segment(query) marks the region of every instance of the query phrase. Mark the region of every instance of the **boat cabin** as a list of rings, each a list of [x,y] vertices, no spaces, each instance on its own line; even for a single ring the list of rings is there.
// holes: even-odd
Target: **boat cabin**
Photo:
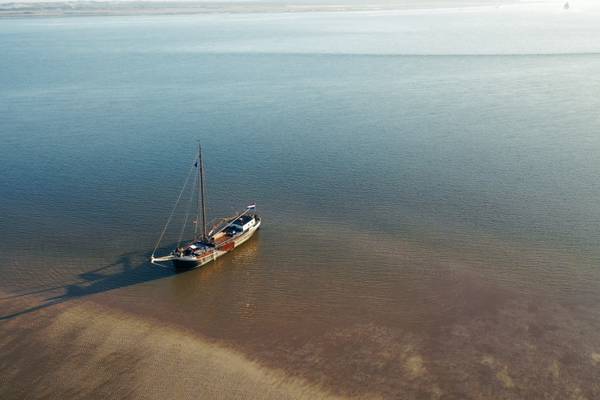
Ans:
[[[256,224],[256,220],[254,216],[246,215],[242,215],[234,221],[233,220],[232,226],[243,232],[244,232],[251,228]]]

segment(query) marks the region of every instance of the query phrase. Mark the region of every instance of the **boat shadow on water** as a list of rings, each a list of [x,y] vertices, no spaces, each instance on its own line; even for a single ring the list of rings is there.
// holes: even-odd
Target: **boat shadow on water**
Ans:
[[[67,277],[64,284],[47,286],[21,293],[14,294],[0,298],[1,309],[6,310],[0,314],[0,320],[8,320],[71,300],[78,299],[91,295],[168,277],[183,272],[170,268],[163,268],[151,264],[148,260],[150,255],[137,252],[129,252],[121,255],[112,263],[81,273]]]

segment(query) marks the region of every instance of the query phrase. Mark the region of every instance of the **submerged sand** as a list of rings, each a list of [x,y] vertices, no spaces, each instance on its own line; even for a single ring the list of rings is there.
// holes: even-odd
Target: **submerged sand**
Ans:
[[[280,371],[264,367],[241,354],[205,340],[194,334],[103,307],[88,301],[76,301],[42,310],[36,313],[5,321],[0,324],[0,368],[3,376],[0,394],[1,399],[82,398],[193,399],[309,399],[337,398],[316,385],[288,376]]]
[[[252,240],[231,256],[204,268],[176,275],[153,275],[135,257],[78,276],[82,283],[66,280],[64,285],[14,294],[0,293],[0,367],[4,384],[0,388],[0,399],[86,398],[201,399],[289,399],[359,398],[464,400],[469,399],[550,399],[589,400],[600,398],[600,323],[593,271],[579,256],[522,247],[489,239],[478,244],[478,251],[455,250],[461,246],[429,247],[425,244],[391,239],[383,235],[365,234],[337,249],[355,263],[327,258],[316,243],[322,239],[319,227],[296,231],[291,239],[310,245],[314,252],[300,259],[320,270],[319,276],[298,273],[281,261],[270,267],[259,249],[270,241]],[[288,248],[268,248],[269,260],[290,260]],[[547,273],[534,279],[530,276],[529,265],[544,265]]]
[[[401,280],[362,282],[362,293],[335,276],[313,283],[307,275],[300,291],[310,300],[301,304],[293,294],[293,286],[285,286],[276,298],[269,297],[266,287],[280,284],[286,267],[270,274],[265,284],[257,271],[250,275],[233,259],[163,280],[156,286],[135,285],[76,298],[13,316],[18,310],[29,310],[36,302],[32,296],[14,297],[3,295],[0,314],[12,316],[0,321],[0,366],[5,384],[0,387],[1,399],[81,398],[266,399],[382,398],[387,399],[552,399],[589,400],[600,398],[600,316],[593,296],[581,284],[576,294],[558,280],[545,282],[546,290],[537,287],[541,283],[527,278],[526,269],[510,267],[513,262],[525,266],[534,259],[525,250],[493,245],[485,253],[485,260],[497,259],[491,248],[502,249],[502,258],[481,274],[483,260],[467,253],[426,252],[416,244],[378,240],[374,243],[365,238],[344,250],[358,254],[370,248],[369,258],[381,264],[394,263],[406,270]],[[577,264],[575,259],[555,254],[554,259],[569,273],[568,266]],[[258,257],[251,241],[236,257]],[[235,283],[243,278],[248,292],[239,296]],[[334,295],[345,299],[344,304],[331,303],[330,292],[337,290]],[[160,304],[135,292],[162,296]],[[177,296],[178,307],[161,309],[174,300],[169,296]],[[261,296],[250,295],[256,278]],[[137,301],[127,305],[129,295]]]

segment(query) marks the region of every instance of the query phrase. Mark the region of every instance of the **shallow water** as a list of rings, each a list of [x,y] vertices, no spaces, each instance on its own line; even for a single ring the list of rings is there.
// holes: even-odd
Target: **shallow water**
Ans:
[[[4,20],[0,26],[0,131],[2,135],[0,226],[2,261],[0,268],[3,319],[12,321],[81,297],[192,331],[249,355],[252,359],[344,394],[446,398],[543,398],[554,393],[592,398],[600,394],[593,377],[600,373],[599,290],[600,231],[599,136],[600,51],[596,14],[570,17],[554,12],[526,15],[488,9],[468,11],[278,15]],[[242,248],[204,268],[179,275],[146,262],[193,159],[198,140],[206,151],[209,216],[217,218],[256,200],[265,226]],[[178,229],[174,227],[167,241],[176,241]],[[489,17],[485,28],[477,21]],[[29,297],[32,304],[15,303]]]

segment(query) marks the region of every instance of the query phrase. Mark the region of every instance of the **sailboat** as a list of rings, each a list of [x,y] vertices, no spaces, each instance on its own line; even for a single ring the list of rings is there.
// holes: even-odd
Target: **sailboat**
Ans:
[[[251,238],[261,225],[261,219],[256,213],[256,204],[248,205],[245,209],[234,216],[220,219],[207,230],[204,165],[202,155],[202,149],[199,144],[198,154],[171,213],[156,245],[152,253],[150,261],[154,264],[159,265],[164,262],[172,262],[176,269],[187,269],[194,268],[204,265],[233,250]],[[180,241],[175,248],[167,255],[157,256],[156,253],[189,181],[190,175],[196,169],[196,214],[194,229],[194,234],[192,238],[182,243],[180,235]],[[181,231],[183,233],[188,217],[186,214],[184,225]],[[192,196],[195,191],[192,186]]]

